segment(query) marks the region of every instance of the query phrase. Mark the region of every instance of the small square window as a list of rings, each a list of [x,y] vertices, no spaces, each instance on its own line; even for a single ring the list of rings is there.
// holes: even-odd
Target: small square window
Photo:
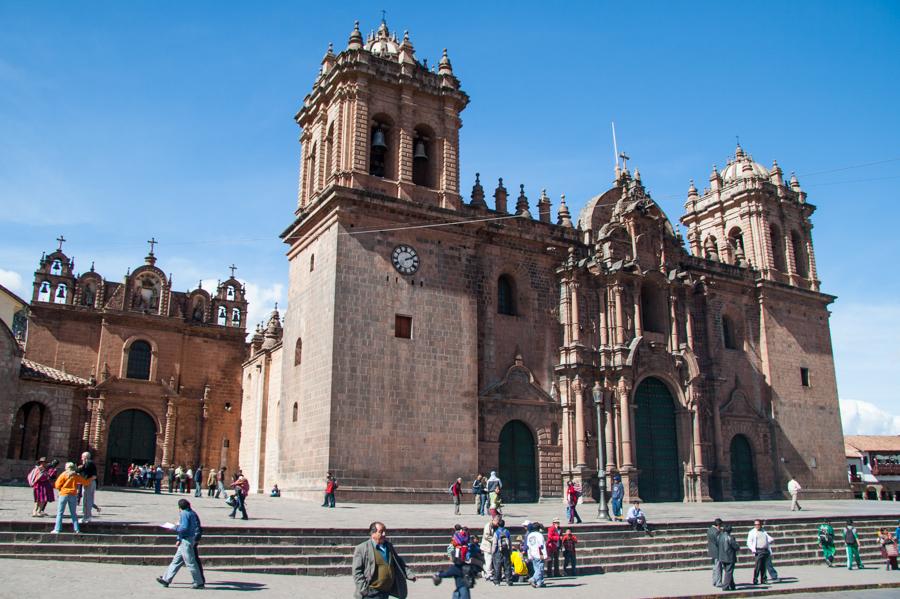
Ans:
[[[309,272],[313,272],[315,268],[315,255],[311,253],[310,257],[309,266]]]
[[[808,368],[801,367],[800,371],[801,377],[801,382],[802,386],[806,387],[810,387],[810,373]]]
[[[395,337],[407,339],[411,339],[412,321],[412,316],[395,315]]]

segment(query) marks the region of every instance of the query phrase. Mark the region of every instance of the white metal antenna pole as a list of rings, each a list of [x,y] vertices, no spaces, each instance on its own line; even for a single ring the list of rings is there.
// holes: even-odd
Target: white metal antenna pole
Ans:
[[[617,147],[616,135],[614,122],[611,122],[612,130],[612,135],[614,147],[614,159],[616,170],[619,166],[619,157]]]

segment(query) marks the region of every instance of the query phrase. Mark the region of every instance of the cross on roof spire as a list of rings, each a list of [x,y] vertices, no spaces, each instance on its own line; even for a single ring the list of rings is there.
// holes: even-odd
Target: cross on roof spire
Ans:
[[[55,239],[58,241],[58,251],[62,251],[62,246],[63,244],[66,240],[63,235],[59,235],[61,236]]]
[[[233,264],[229,267],[228,267],[231,271],[231,277],[234,278],[234,274],[236,269],[237,271],[237,267]]]
[[[619,156],[623,162],[623,169],[627,169],[627,162],[630,158],[629,155],[628,157],[624,151],[619,154]]]
[[[382,9],[382,23],[386,23],[386,10]]]
[[[156,237],[151,237],[151,239],[146,242],[150,244],[150,255],[153,256],[154,254],[154,249],[155,245],[159,243],[155,238]]]

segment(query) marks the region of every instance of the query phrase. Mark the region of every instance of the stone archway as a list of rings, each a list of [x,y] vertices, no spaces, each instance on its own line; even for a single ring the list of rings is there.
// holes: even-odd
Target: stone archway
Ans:
[[[49,409],[43,403],[32,401],[20,407],[15,416],[7,454],[8,459],[36,461],[42,454],[46,453],[49,445],[48,438],[51,425],[51,417]]]
[[[759,500],[758,482],[751,445],[746,436],[739,434],[733,437],[730,446],[731,476],[731,490],[734,500]]]
[[[504,503],[511,503],[515,502],[524,503],[537,501],[536,449],[534,436],[528,427],[520,420],[512,420],[505,425],[500,433],[499,470],[499,475],[502,481],[502,496]]]
[[[157,427],[153,418],[146,412],[136,409],[129,409],[121,412],[114,417],[109,428],[106,457],[106,475],[105,480],[110,481],[110,474],[113,463],[118,463],[120,476],[127,471],[129,464],[153,464],[156,460],[156,447]],[[123,481],[119,481],[113,481],[118,484]]]
[[[660,379],[649,377],[642,381],[635,391],[635,408],[636,462],[639,470],[638,493],[642,500],[652,502],[681,501],[683,497],[683,490],[681,466],[679,460],[675,409],[676,403],[668,387]]]

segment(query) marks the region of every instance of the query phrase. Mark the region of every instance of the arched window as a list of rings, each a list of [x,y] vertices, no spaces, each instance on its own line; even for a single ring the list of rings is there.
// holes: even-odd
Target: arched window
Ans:
[[[656,285],[650,284],[646,284],[641,287],[640,307],[641,305],[641,318],[643,329],[645,331],[665,334],[667,331],[667,303],[662,291]]]
[[[51,265],[50,273],[53,275],[62,275],[62,262],[58,259],[54,259]]]
[[[127,361],[126,378],[141,380],[149,380],[150,376],[152,355],[152,350],[151,346],[148,342],[141,340],[137,340],[132,343],[127,352]]]
[[[722,334],[725,348],[735,350],[740,349],[739,345],[738,332],[732,318],[727,315],[722,315]]]
[[[295,344],[294,365],[296,366],[301,364],[302,358],[302,339],[298,338]]]
[[[28,402],[17,411],[13,424],[7,455],[8,459],[33,461],[38,459],[42,453],[46,453],[48,448],[48,437],[51,423],[49,410],[44,404],[37,402]]]
[[[778,226],[774,224],[770,224],[770,236],[772,248],[773,260],[773,264],[775,269],[782,272],[786,272],[787,268],[785,256],[784,240]]]
[[[219,306],[217,313],[217,324],[224,327],[227,323],[227,309],[223,306]]]
[[[317,168],[317,145],[313,144],[308,157],[308,197],[312,197],[315,193],[318,187],[317,181],[318,177]]]
[[[435,187],[433,174],[434,170],[433,141],[434,137],[430,129],[424,126],[419,126],[414,129],[413,152],[413,183],[419,185],[432,188]]]
[[[54,295],[54,303],[62,304],[66,303],[68,293],[66,284],[62,283],[57,285],[56,291]]]
[[[292,409],[292,422],[297,422],[298,420],[298,403],[294,402]]]
[[[802,238],[799,232],[795,231],[792,231],[791,236],[791,241],[793,250],[796,273],[801,277],[805,278],[808,277],[809,271],[809,264]]]
[[[333,169],[334,137],[334,124],[332,123],[329,127],[325,138],[324,155],[325,165],[324,182],[327,182],[332,175]]]
[[[51,297],[51,284],[47,281],[42,281],[39,288],[37,300],[43,302],[50,302],[52,298]]]
[[[515,286],[511,277],[507,275],[501,275],[498,280],[497,287],[497,310],[498,314],[516,316],[516,309]]]
[[[375,176],[393,180],[396,179],[395,170],[395,144],[394,135],[389,118],[383,115],[374,117],[370,131],[369,173]]]
[[[232,308],[232,316],[231,321],[233,326],[240,326],[241,322],[241,310],[237,308]]]
[[[235,300],[235,290],[234,286],[230,285],[226,287],[226,299],[231,301]]]

